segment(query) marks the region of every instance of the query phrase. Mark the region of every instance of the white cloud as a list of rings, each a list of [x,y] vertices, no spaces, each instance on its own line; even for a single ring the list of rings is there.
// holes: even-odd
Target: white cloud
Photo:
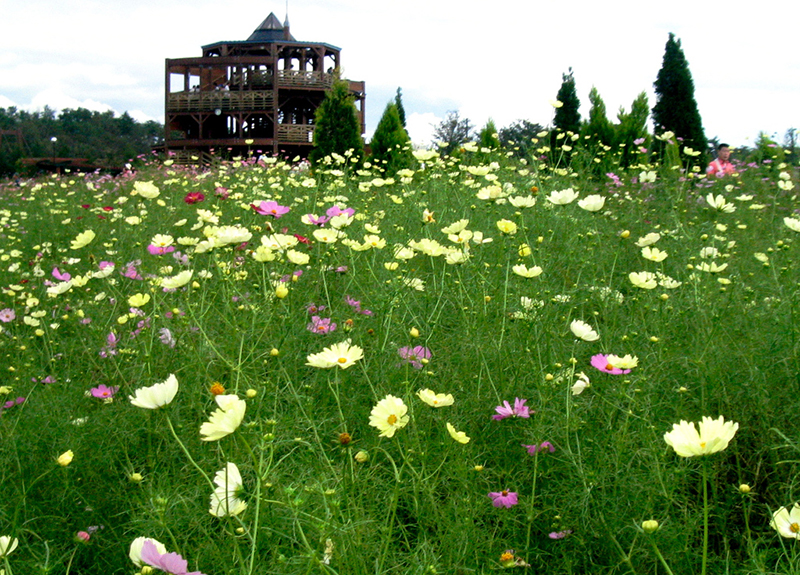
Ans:
[[[406,121],[406,127],[413,145],[416,147],[430,148],[435,128],[443,119],[430,112],[422,113],[414,112],[407,116]]]
[[[22,107],[29,110],[41,110],[46,106],[57,111],[65,109],[72,109],[83,108],[88,110],[102,112],[113,111],[113,108],[107,104],[91,99],[79,100],[68,95],[58,89],[46,89],[36,94],[29,105],[23,105]]]

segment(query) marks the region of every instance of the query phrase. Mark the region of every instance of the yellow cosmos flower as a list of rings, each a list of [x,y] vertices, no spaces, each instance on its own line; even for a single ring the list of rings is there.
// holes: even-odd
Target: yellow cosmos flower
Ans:
[[[321,352],[307,356],[307,361],[306,365],[326,369],[336,367],[346,369],[353,365],[357,361],[363,358],[363,349],[358,346],[351,346],[351,340],[346,340],[326,348]]]
[[[396,431],[406,426],[410,420],[407,414],[407,407],[401,399],[391,395],[387,395],[384,399],[380,400],[372,409],[369,421],[369,425],[377,428],[380,432],[379,436],[392,438]]]
[[[734,436],[739,427],[738,423],[730,422],[725,422],[722,416],[715,420],[705,415],[699,425],[699,433],[694,423],[683,421],[677,424],[673,424],[673,431],[664,434],[664,441],[673,448],[678,456],[687,457],[710,454],[726,449],[730,441]]]
[[[432,407],[438,408],[453,405],[454,401],[452,394],[436,393],[430,389],[426,389],[418,390],[417,395],[423,402]]]
[[[467,436],[464,432],[456,430],[453,425],[448,422],[447,421],[446,426],[447,430],[451,437],[456,441],[462,444],[466,444],[470,441],[470,437]]]
[[[497,227],[501,232],[505,234],[512,235],[517,232],[517,226],[513,221],[502,219],[496,222]]]
[[[142,307],[150,301],[151,297],[149,294],[138,293],[128,298],[128,303],[131,307],[138,308]]]
[[[208,422],[202,424],[200,428],[201,441],[216,441],[232,433],[238,428],[242,421],[246,410],[246,402],[235,395],[219,395],[215,396],[215,400],[219,408],[212,413]]]
[[[658,262],[662,261],[668,257],[667,253],[657,248],[648,246],[641,249],[642,257],[651,261]]]
[[[512,267],[512,271],[517,275],[527,278],[534,278],[540,275],[543,271],[540,266],[533,266],[529,268],[523,264],[519,264]]]
[[[642,272],[631,272],[629,275],[629,279],[634,286],[643,289],[654,289],[657,285],[657,280],[655,274],[646,271]]]
[[[84,247],[90,243],[95,239],[96,235],[94,231],[90,230],[86,230],[78,235],[71,243],[71,249],[76,250]]]

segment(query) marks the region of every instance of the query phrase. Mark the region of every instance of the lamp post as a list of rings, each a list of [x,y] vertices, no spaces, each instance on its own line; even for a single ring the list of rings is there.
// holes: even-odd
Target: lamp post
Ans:
[[[50,140],[52,144],[52,162],[54,167],[55,167],[56,159],[56,147],[57,137],[53,136]]]

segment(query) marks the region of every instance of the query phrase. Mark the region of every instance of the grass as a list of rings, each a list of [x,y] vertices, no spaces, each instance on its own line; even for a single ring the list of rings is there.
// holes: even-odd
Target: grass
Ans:
[[[205,172],[154,160],[118,178],[71,174],[0,185],[0,251],[2,391],[8,403],[0,416],[0,469],[5,494],[0,509],[0,533],[19,542],[4,558],[6,573],[145,573],[127,557],[134,538],[151,537],[188,560],[189,569],[209,574],[399,573],[468,575],[511,568],[546,573],[698,573],[703,561],[704,512],[708,510],[708,573],[800,573],[796,539],[783,538],[769,526],[773,511],[798,501],[798,263],[796,232],[783,222],[798,209],[791,166],[743,165],[737,177],[709,181],[692,172],[642,164],[616,173],[620,180],[592,177],[574,161],[572,167],[516,159],[500,151],[464,150],[451,157],[429,159],[391,179],[374,166],[356,167],[341,156],[315,172],[280,161],[222,163]],[[675,423],[721,416],[740,425],[728,447],[709,456],[679,458],[662,437]],[[208,512],[214,477],[230,461],[241,471],[244,512],[221,518]],[[202,441],[199,429],[217,407],[212,386],[247,403],[242,424],[219,441]],[[409,422],[387,438],[369,424],[371,411],[387,394],[403,399]],[[348,338],[364,355],[347,369],[310,367],[308,357]],[[159,409],[141,409],[127,399],[137,390],[166,380],[172,373],[180,385],[173,401]],[[550,193],[565,189],[606,198],[599,212],[549,202]],[[334,205],[355,210],[333,243],[331,222],[319,227],[302,222],[304,214],[322,215]],[[596,354],[635,355],[639,364],[626,374],[610,375],[590,365]],[[493,420],[497,405],[525,398],[531,416]],[[651,233],[660,234],[655,246],[669,255],[661,262],[646,260],[637,241]],[[452,406],[430,408],[416,394],[426,388],[455,397]],[[271,199],[292,210],[276,220],[251,208]],[[426,347],[432,356],[416,366],[400,357],[400,348]],[[635,287],[630,272],[662,273],[655,289]],[[574,319],[588,323],[601,337],[585,342],[569,330]],[[518,504],[494,508],[489,492],[517,492]],[[453,241],[441,230],[464,218],[468,232]],[[707,194],[723,195],[736,211],[712,208]],[[309,331],[314,316],[331,319],[337,329]],[[175,290],[163,286],[185,270],[193,275]],[[100,385],[118,389],[110,400],[90,395]],[[580,395],[572,392],[581,371],[592,383]],[[537,277],[521,277],[513,267],[542,267]],[[508,200],[532,196],[536,205],[516,208]],[[447,423],[471,439],[462,444],[448,434]],[[554,447],[529,454],[525,446],[547,441]],[[81,248],[73,241],[88,229],[95,237]],[[659,529],[646,534],[640,525],[656,519]],[[68,449],[75,455],[67,466],[56,461]],[[197,204],[184,201],[191,191],[204,194]],[[426,237],[446,248],[417,244]]]

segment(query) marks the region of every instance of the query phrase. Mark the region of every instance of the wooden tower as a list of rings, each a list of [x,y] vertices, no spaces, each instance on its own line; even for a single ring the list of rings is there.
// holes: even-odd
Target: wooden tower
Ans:
[[[165,149],[174,154],[177,162],[194,163],[209,159],[209,154],[225,156],[245,155],[258,152],[306,157],[312,148],[315,112],[340,69],[340,48],[324,43],[298,42],[290,33],[288,19],[283,24],[271,13],[245,41],[225,41],[203,46],[201,57],[166,59],[165,89]],[[363,135],[365,131],[365,82],[348,81],[355,100]]]

